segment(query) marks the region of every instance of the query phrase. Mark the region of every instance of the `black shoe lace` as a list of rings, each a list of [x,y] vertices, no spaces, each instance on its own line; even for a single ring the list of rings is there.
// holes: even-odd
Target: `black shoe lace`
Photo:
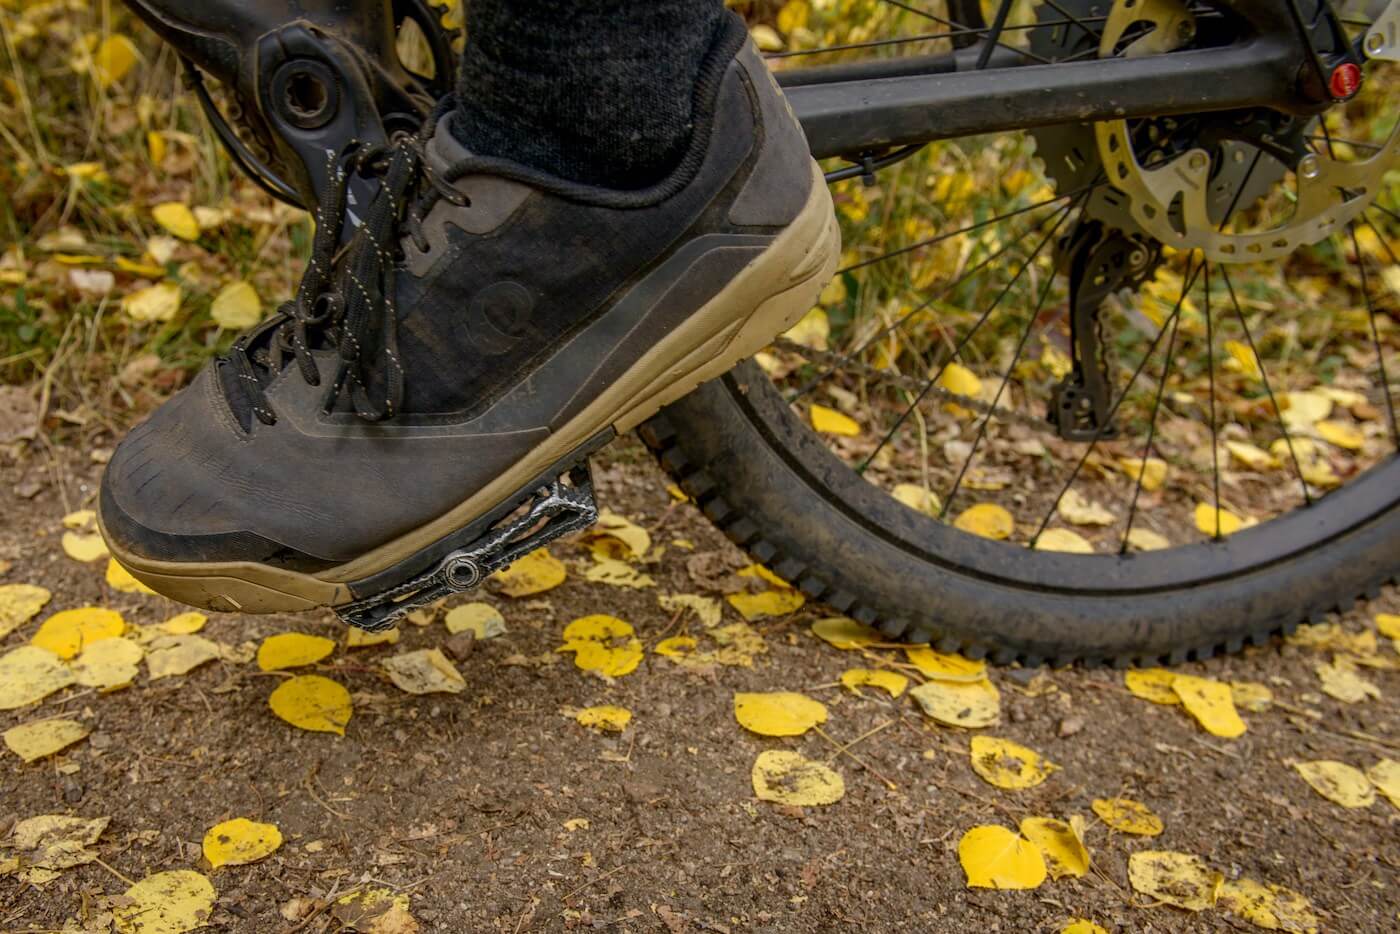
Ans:
[[[465,208],[471,201],[451,186],[453,171],[440,177],[425,159],[426,135],[420,134],[373,146],[353,141],[338,155],[332,179],[315,211],[316,229],[310,258],[295,298],[282,304],[275,315],[234,343],[226,359],[235,368],[237,388],[245,394],[255,416],[267,426],[277,421],[266,392],[268,381],[294,359],[305,382],[316,387],[323,381],[311,351],[333,346],[338,358],[337,370],[323,398],[323,411],[330,412],[347,392],[356,415],[371,422],[392,417],[402,405],[405,374],[397,351],[395,279],[404,258],[402,244],[407,237],[421,253],[431,249],[423,229],[424,218],[439,198]],[[379,188],[359,227],[345,240],[350,180],[356,175],[379,180]],[[431,118],[426,124],[430,132],[436,121]]]

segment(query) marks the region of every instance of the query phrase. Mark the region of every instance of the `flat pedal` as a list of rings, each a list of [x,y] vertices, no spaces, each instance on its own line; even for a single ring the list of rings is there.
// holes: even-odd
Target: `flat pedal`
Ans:
[[[510,513],[473,542],[444,556],[434,568],[401,584],[335,608],[341,620],[366,632],[379,632],[390,628],[408,613],[450,595],[475,589],[490,575],[564,535],[587,528],[596,522],[598,516],[589,463],[587,459],[538,489],[523,510]]]

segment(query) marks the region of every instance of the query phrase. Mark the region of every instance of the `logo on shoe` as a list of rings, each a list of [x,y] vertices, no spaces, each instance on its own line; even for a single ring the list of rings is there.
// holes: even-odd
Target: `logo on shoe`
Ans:
[[[478,292],[467,305],[466,324],[474,346],[483,353],[493,355],[504,353],[517,344],[524,335],[535,304],[535,298],[531,291],[516,281],[496,282]]]

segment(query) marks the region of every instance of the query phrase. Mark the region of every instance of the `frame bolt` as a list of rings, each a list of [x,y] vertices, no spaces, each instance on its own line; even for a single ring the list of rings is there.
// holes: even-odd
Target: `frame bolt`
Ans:
[[[1303,157],[1298,164],[1298,174],[1307,179],[1314,179],[1318,177],[1320,173],[1320,164],[1316,155],[1310,154]]]
[[[1209,163],[1209,157],[1203,152],[1198,150],[1191,153],[1188,160],[1188,167],[1193,170],[1200,171],[1208,167]]]
[[[1374,57],[1386,48],[1386,41],[1384,36],[1381,32],[1375,31],[1366,36],[1364,43],[1364,48],[1368,55]]]

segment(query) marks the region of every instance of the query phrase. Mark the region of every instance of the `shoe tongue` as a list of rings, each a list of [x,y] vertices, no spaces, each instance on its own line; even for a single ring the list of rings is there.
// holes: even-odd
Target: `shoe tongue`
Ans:
[[[440,117],[425,147],[425,154],[431,170],[440,173],[474,154],[460,141],[452,131],[451,122],[454,114],[450,111]]]

